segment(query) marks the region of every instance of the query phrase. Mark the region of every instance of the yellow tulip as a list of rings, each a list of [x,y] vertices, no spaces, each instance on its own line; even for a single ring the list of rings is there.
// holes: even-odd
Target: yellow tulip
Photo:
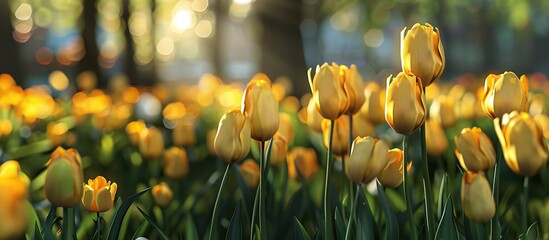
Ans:
[[[429,114],[430,118],[440,123],[443,128],[449,128],[454,127],[457,121],[456,114],[454,108],[455,102],[450,98],[443,95],[440,95],[433,101],[431,105]]]
[[[259,167],[257,163],[252,159],[249,159],[245,161],[238,167],[238,169],[243,178],[245,183],[248,188],[256,188],[259,182]]]
[[[331,66],[325,63],[321,66],[317,65],[314,77],[312,77],[312,69],[310,68],[307,73],[310,86],[315,106],[318,111],[324,118],[334,120],[336,119],[347,111],[349,107],[348,98],[345,92],[343,83],[339,80],[339,67],[335,66]]]
[[[511,72],[505,72],[498,75],[494,74],[489,74],[486,79],[485,82],[484,92],[482,100],[482,107],[486,115],[493,119],[496,118],[500,118],[506,113],[510,113],[513,111],[528,111],[528,79],[524,74],[519,79],[515,73]]]
[[[156,204],[159,206],[164,208],[169,206],[172,201],[174,196],[172,190],[169,185],[164,182],[162,182],[152,187],[154,188],[151,189],[151,193]]]
[[[489,221],[495,214],[496,209],[495,207],[495,203],[492,197],[490,186],[483,173],[476,173],[469,171],[463,177],[461,188],[461,200],[465,215],[471,220],[476,222],[483,223]]]
[[[361,116],[370,122],[375,125],[380,124],[385,122],[385,118],[384,114],[385,110],[385,92],[377,83],[373,82],[369,82],[364,89],[365,101],[360,110],[359,115]]]
[[[524,112],[513,111],[509,114],[504,114],[501,120],[501,126],[498,118],[494,119],[495,130],[500,142],[506,162],[510,169],[517,174],[524,176],[532,176],[537,174],[546,163],[548,155],[546,146],[544,141],[543,134],[541,129],[530,115]]]
[[[406,135],[410,135],[421,127],[425,121],[426,115],[425,95],[424,95],[421,81],[414,75],[401,72],[393,79],[391,74],[387,80],[387,92],[385,106],[385,117],[388,124],[398,133]]]
[[[433,27],[427,23],[423,25],[416,23],[411,29],[406,32],[406,28],[403,29],[401,33],[401,62],[403,71],[407,73],[412,73],[420,79],[424,87],[428,86],[438,78],[443,72],[445,65],[445,58],[443,46],[440,37],[440,33],[438,29]]]
[[[473,129],[465,128],[462,130],[460,135],[454,138],[455,146],[455,153],[458,160],[463,169],[467,171],[480,172],[485,172],[492,168],[495,164],[495,158],[496,158],[494,146],[486,134],[479,128],[474,127]]]
[[[66,140],[66,135],[68,131],[68,129],[67,124],[63,122],[55,123],[52,122],[47,124],[47,134],[48,138],[53,146],[59,146],[63,144]]]
[[[547,99],[546,95],[541,93],[536,93],[538,94],[533,94],[529,100],[529,104],[528,111],[531,116],[535,116],[546,113],[547,112],[546,107],[546,103]]]
[[[383,140],[378,140],[371,137],[357,137],[353,142],[350,156],[346,163],[346,172],[349,179],[358,184],[364,184],[369,182],[378,176],[385,167],[387,165],[389,148]]]
[[[11,134],[13,129],[13,126],[10,120],[4,119],[5,120],[0,120],[0,138],[7,136]]]
[[[59,146],[51,155],[47,169],[44,186],[44,192],[47,199],[56,207],[73,207],[77,206],[82,197],[83,191],[83,174],[80,155],[75,149],[70,149],[66,150]]]
[[[439,156],[443,154],[447,150],[448,146],[448,142],[445,135],[441,125],[439,122],[429,119],[425,120],[426,140],[426,149],[428,154],[434,156]]]
[[[321,132],[322,130],[322,122],[324,118],[323,117],[318,110],[315,105],[314,99],[312,97],[309,101],[308,106],[300,111],[299,113],[299,117],[302,122],[306,124],[309,128],[310,129],[316,132]]]
[[[271,139],[278,129],[279,125],[279,119],[278,102],[271,88],[270,83],[264,80],[257,80],[257,79],[249,82],[244,93],[242,100],[242,111],[250,119],[251,137],[258,141],[265,141]]]
[[[350,125],[349,121],[348,116],[342,116],[334,121],[334,129],[332,137],[332,153],[337,156],[343,156],[348,154],[350,145],[349,140],[349,135]],[[324,142],[324,145],[327,149],[329,144],[329,139],[331,120],[325,119],[322,123],[322,130]]]
[[[144,121],[142,120],[138,120],[140,121],[134,121],[127,124],[125,129],[127,133],[131,143],[134,145],[138,145],[139,141],[139,137],[142,130],[146,129],[146,125]]]
[[[292,118],[290,114],[286,113],[280,113],[279,117],[280,121],[280,124],[277,133],[283,136],[285,136],[284,137],[288,144],[293,141],[294,134],[294,130],[292,122]]]
[[[214,148],[217,155],[219,157],[229,164],[244,159],[248,153],[250,148],[250,123],[248,119],[243,113],[238,110],[232,110],[223,115],[223,116],[219,122],[217,133],[214,142]]]
[[[164,175],[169,179],[178,180],[184,178],[188,174],[189,170],[189,163],[186,150],[184,148],[180,148],[172,146],[164,153],[163,170]]]
[[[84,192],[82,198],[82,202],[85,209],[92,212],[103,212],[107,211],[111,209],[115,200],[115,197],[117,189],[117,184],[113,182],[108,181],[102,176],[98,176],[94,179],[89,179],[87,184],[84,184]]]
[[[540,114],[533,117],[536,122],[541,129],[543,134],[544,138],[549,141],[549,118],[548,116],[544,114]]]
[[[404,173],[402,163],[404,155],[403,150],[396,148],[389,150],[387,164],[383,170],[381,171],[377,177],[381,184],[386,187],[395,188],[399,186],[402,182]],[[409,171],[413,163],[410,161],[407,166],[407,171]]]
[[[196,136],[193,124],[188,122],[179,121],[173,130],[173,144],[176,146],[183,147],[187,147],[194,146],[196,143]]]
[[[356,67],[353,63],[350,67],[343,65],[338,66],[335,62],[333,65],[339,68],[339,81],[343,83],[344,92],[347,98],[347,109],[345,114],[349,114],[353,115],[358,112],[364,103],[365,97],[363,91],[364,88],[363,79],[359,72],[358,72]]]
[[[290,178],[294,179],[298,179],[298,176],[302,177],[306,180],[311,179],[317,173],[319,169],[317,156],[314,149],[301,147],[294,147],[288,155],[287,160],[288,174]]]
[[[142,155],[146,158],[150,160],[154,160],[159,158],[163,155],[164,147],[164,139],[161,130],[153,126],[151,128],[145,129],[140,132],[139,145],[139,150]]]
[[[272,141],[273,141],[272,146],[270,158],[270,161],[271,165],[277,165],[285,161],[287,154],[288,149],[288,145],[286,140],[284,136],[278,133],[276,133],[273,138]]]
[[[21,172],[20,167],[17,161],[11,160],[0,165],[0,219],[2,219],[2,224],[0,224],[0,239],[23,239],[29,223],[27,218],[28,214],[27,210],[26,201],[29,182],[28,178]]]
[[[353,124],[352,128],[353,136],[374,136],[375,134],[375,125],[370,122],[362,116],[360,114],[356,114],[354,115],[353,116]]]

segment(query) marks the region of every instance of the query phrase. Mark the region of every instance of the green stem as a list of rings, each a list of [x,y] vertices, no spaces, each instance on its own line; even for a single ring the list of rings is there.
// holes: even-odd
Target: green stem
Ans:
[[[261,235],[261,239],[266,239],[267,233],[267,227],[265,224],[265,184],[267,179],[266,170],[269,166],[266,166],[265,157],[265,143],[264,141],[260,141],[260,152],[259,150],[260,158],[260,165],[259,198],[259,209],[258,213],[259,221],[259,228]]]
[[[417,240],[417,231],[413,214],[411,193],[409,181],[407,171],[408,160],[409,160],[407,156],[408,152],[408,142],[407,142],[409,138],[405,135],[403,138],[403,174],[403,181],[404,199],[407,208],[406,210],[408,217],[408,221],[412,240]]]
[[[523,184],[524,195],[522,207],[522,233],[526,233],[527,232],[528,216],[528,206],[529,190],[530,186],[529,185],[529,177],[527,176],[525,177],[524,178],[524,186]]]
[[[213,208],[212,218],[211,222],[209,235],[208,239],[211,240],[212,238],[212,233],[214,232],[214,228],[217,214],[216,214],[220,196],[225,183],[226,178],[228,174],[229,169],[231,165],[232,164],[228,164],[225,170],[219,189],[217,195],[216,200],[214,204],[214,210]]]
[[[329,142],[326,163],[326,173],[324,187],[324,210],[325,232],[324,239],[328,240],[329,239],[333,239],[333,232],[331,207],[330,203],[329,192],[329,187],[331,167],[331,161],[332,145],[334,126],[335,120],[330,120]]]
[[[72,208],[63,207],[63,216],[62,235],[62,240],[68,240],[73,238],[74,234],[74,209]]]
[[[345,236],[345,240],[347,240],[349,239],[351,226],[353,222],[355,217],[356,207],[358,200],[358,195],[359,197],[358,191],[360,191],[360,185],[357,185],[357,186],[356,190],[357,194],[355,194],[354,202],[352,203],[350,215],[347,227]]]
[[[101,223],[100,212],[96,212],[96,230],[92,239],[102,239],[101,228]]]
[[[426,144],[425,123],[421,127],[421,136],[422,158],[422,167],[424,186],[425,190],[424,194],[425,202],[425,213],[427,221],[427,229],[428,239],[433,239],[433,234],[436,230],[434,218],[433,205],[433,201],[432,197],[433,197],[432,189],[430,179],[428,164],[428,160],[426,148]]]
[[[354,140],[353,131],[353,119],[352,114],[348,114],[349,122],[349,158],[351,153],[352,148],[352,144]],[[350,178],[349,181],[349,199],[353,199],[354,197],[354,192],[353,190],[355,185],[353,181]],[[345,172],[346,171],[345,166],[345,159],[342,160],[343,164],[343,172]]]
[[[250,240],[251,240],[255,239],[253,238],[255,230],[255,222],[256,214],[258,206],[257,207],[258,203],[259,197],[258,199],[259,193],[259,186],[257,190],[256,189],[256,194],[255,194],[253,207],[252,214],[252,218],[250,224],[251,225],[250,232]]]
[[[502,160],[502,156],[503,152],[502,153],[501,145],[499,145],[497,149],[496,163],[495,164],[494,168],[492,188],[493,190],[492,195],[494,199],[495,204],[496,212],[494,216],[491,220],[490,227],[490,238],[494,240],[498,240],[500,239],[499,232],[499,227],[498,220],[499,216],[498,212],[499,202],[499,181],[501,169]]]

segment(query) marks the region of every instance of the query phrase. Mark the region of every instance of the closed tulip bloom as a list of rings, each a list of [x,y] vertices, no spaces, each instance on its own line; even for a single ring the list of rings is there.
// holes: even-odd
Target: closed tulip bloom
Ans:
[[[406,32],[406,28],[403,29],[401,33],[401,62],[403,71],[407,73],[412,73],[422,81],[422,85],[426,87],[436,80],[443,72],[445,65],[445,58],[443,46],[440,37],[440,33],[438,29],[433,27],[427,23],[423,25],[416,23],[411,29]]]
[[[110,210],[112,207],[114,202],[117,189],[117,184],[106,180],[103,176],[98,176],[94,179],[89,179],[87,184],[84,184],[84,193],[82,197],[82,202],[85,209],[92,212],[104,212]]]
[[[287,157],[287,161],[288,173],[289,177],[297,180],[298,176],[302,177],[306,180],[311,179],[317,173],[319,169],[317,156],[314,149],[310,148],[298,147],[294,147],[290,152]]]
[[[179,122],[175,127],[173,130],[173,143],[175,146],[182,147],[187,147],[194,146],[196,143],[196,135],[194,129],[194,127],[192,123],[184,122]]]
[[[186,150],[184,148],[180,148],[173,146],[167,150],[164,154],[163,168],[163,172],[166,177],[170,179],[177,180],[184,178],[188,174],[189,170],[189,163]]]
[[[257,187],[259,183],[259,167],[257,163],[252,159],[249,159],[245,161],[237,168],[242,176],[247,187],[252,189]]]
[[[253,80],[248,83],[242,99],[242,112],[246,114],[250,119],[251,137],[258,141],[265,141],[271,139],[278,129],[279,125],[279,121],[278,102],[271,88],[270,83],[264,80]]]
[[[381,184],[386,187],[395,188],[399,186],[402,182],[404,173],[402,164],[404,154],[402,150],[397,148],[389,150],[388,155],[387,165],[385,167],[377,177]],[[407,166],[407,171],[409,171],[412,165],[412,162],[409,162]]]
[[[353,64],[349,67],[343,65],[339,66],[334,63],[333,66],[339,67],[339,73],[340,81],[343,82],[344,91],[347,97],[348,104],[347,111],[344,113],[353,115],[358,112],[364,103],[365,97],[363,92],[364,86],[363,79],[359,72],[357,71],[357,67]]]
[[[460,135],[454,138],[455,146],[455,153],[458,160],[463,169],[467,171],[480,172],[484,172],[492,168],[495,164],[495,150],[492,143],[488,137],[480,128],[474,127],[473,129],[465,128],[462,130]]]
[[[318,110],[315,105],[315,102],[313,98],[311,98],[305,112],[300,112],[300,116],[304,123],[308,125],[310,129],[316,132],[322,132],[322,122],[324,119],[323,117]]]
[[[293,141],[294,133],[294,129],[291,115],[287,113],[281,113],[279,114],[280,124],[277,133],[283,135],[286,140],[288,144]]]
[[[443,95],[439,95],[432,103],[430,109],[430,118],[440,123],[443,128],[450,128],[456,125],[457,119],[456,114],[454,108],[455,102],[450,98]]]
[[[323,117],[327,119],[334,120],[336,119],[348,110],[348,99],[344,89],[343,83],[339,80],[339,67],[329,65],[325,63],[321,66],[317,65],[314,77],[312,77],[312,69],[310,68],[307,73],[309,82],[316,108]]]
[[[70,149],[66,150],[59,146],[51,155],[47,169],[44,186],[44,192],[47,199],[56,207],[74,207],[78,205],[83,193],[83,175],[80,154],[74,149]]]
[[[421,127],[425,121],[426,115],[425,95],[424,95],[421,81],[416,77],[414,75],[401,72],[393,79],[391,74],[387,80],[387,92],[385,106],[385,117],[388,124],[398,133],[405,135],[409,135],[413,133]]]
[[[358,184],[365,184],[376,178],[387,165],[389,148],[386,143],[382,140],[375,139],[371,137],[357,137],[353,143],[350,156],[346,163],[346,172],[349,179]]]
[[[369,82],[364,89],[365,101],[360,110],[359,115],[366,119],[375,125],[380,124],[385,122],[385,118],[384,114],[385,110],[385,90],[380,87],[377,83],[373,82]]]
[[[440,123],[431,119],[427,119],[425,122],[426,136],[426,149],[428,154],[432,156],[439,156],[443,154],[447,150],[448,146],[448,141],[445,136],[444,131]]]
[[[21,172],[20,167],[17,161],[11,160],[0,165],[0,219],[2,219],[2,224],[0,224],[0,239],[24,239],[25,234],[29,222],[27,218],[28,215],[26,203],[29,181],[27,177]]]
[[[533,117],[536,122],[542,131],[544,138],[549,141],[549,118],[548,116],[544,114],[540,114]]]
[[[486,77],[484,91],[482,102],[482,107],[486,115],[493,119],[496,118],[500,118],[506,113],[510,113],[513,111],[528,111],[528,79],[524,74],[519,79],[515,73],[511,72],[505,72],[498,75],[494,74],[490,74]]]
[[[463,177],[461,188],[461,201],[465,215],[471,220],[481,223],[489,221],[495,214],[496,209],[494,200],[492,197],[490,186],[483,173],[476,173],[468,171]]]
[[[145,130],[141,131],[140,135],[139,144],[139,150],[142,155],[146,158],[150,160],[154,160],[159,158],[163,155],[164,147],[164,139],[161,130],[153,126]]]
[[[370,122],[362,116],[360,114],[356,114],[354,115],[353,116],[353,124],[352,128],[353,136],[374,136],[375,134],[375,125]]]
[[[337,156],[343,156],[348,154],[350,145],[349,140],[349,135],[350,125],[349,120],[347,116],[342,116],[334,121],[334,129],[332,137],[332,153]],[[329,139],[331,120],[325,119],[322,123],[322,130],[324,142],[324,145],[327,149],[329,144]]]
[[[278,133],[276,133],[273,138],[272,141],[273,141],[272,146],[270,158],[270,161],[271,165],[277,165],[285,161],[287,154],[288,149],[288,145],[286,140],[284,136]]]
[[[243,113],[238,110],[232,110],[222,116],[219,123],[217,133],[214,142],[214,148],[218,157],[219,157],[229,164],[244,159],[250,150],[250,124],[248,118]]]
[[[125,129],[127,133],[131,143],[134,145],[138,145],[139,141],[139,137],[142,130],[146,129],[146,125],[144,121],[140,120],[138,121],[134,121],[127,124]]]
[[[168,207],[172,201],[174,196],[173,192],[169,185],[164,182],[162,182],[152,187],[154,188],[151,189],[151,193],[156,204],[161,207]]]
[[[537,174],[546,163],[548,155],[546,146],[544,141],[543,134],[541,129],[530,115],[524,112],[513,111],[511,114],[504,114],[500,124],[499,118],[494,119],[494,126],[501,145],[506,163],[513,172],[523,176],[533,176]]]

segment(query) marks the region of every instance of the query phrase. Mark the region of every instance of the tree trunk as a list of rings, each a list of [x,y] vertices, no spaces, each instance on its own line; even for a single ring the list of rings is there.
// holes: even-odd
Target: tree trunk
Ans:
[[[84,43],[85,53],[84,57],[80,63],[80,72],[91,71],[95,73],[97,77],[98,83],[98,87],[103,88],[107,86],[107,83],[102,75],[100,71],[98,60],[99,54],[97,43],[96,33],[97,15],[97,0],[84,0],[83,3],[83,18],[84,26],[82,30],[82,38]]]
[[[262,26],[263,34],[260,41],[261,47],[260,70],[272,78],[272,80],[280,76],[286,76],[290,78],[294,87],[292,95],[300,96],[305,93],[309,92],[309,88],[306,73],[307,67],[305,61],[300,28],[300,24],[302,20],[302,16],[303,4],[301,0],[263,0],[255,3],[260,22]]]
[[[125,47],[124,71],[130,82],[130,84],[135,85],[140,84],[139,79],[137,79],[136,69],[137,69],[136,63],[134,59],[135,51],[132,36],[130,32],[129,22],[130,16],[129,6],[130,4],[130,0],[123,0],[123,5],[122,20],[125,24],[124,34],[125,38],[126,48]]]
[[[0,1],[0,46],[2,46],[2,50],[0,54],[0,73],[6,73],[11,74],[16,81],[20,84],[24,81],[24,76],[21,70],[20,66],[21,64],[19,52],[19,45],[13,38],[13,28],[11,24],[11,12],[9,6],[9,1]]]

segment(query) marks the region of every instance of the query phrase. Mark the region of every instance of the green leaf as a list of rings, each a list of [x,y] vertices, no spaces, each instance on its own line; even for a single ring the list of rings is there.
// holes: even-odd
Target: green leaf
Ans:
[[[294,217],[294,223],[295,239],[298,240],[312,240],[303,226],[298,219]]]
[[[357,204],[357,215],[356,217],[357,225],[362,227],[357,227],[356,232],[357,232],[356,239],[375,239],[374,228],[374,220],[367,200],[362,190],[356,192],[360,195]]]
[[[233,167],[237,181],[245,202],[245,208],[249,208],[248,207],[253,205],[252,201],[253,201],[252,195],[250,190],[246,184],[238,168],[237,167]],[[251,218],[251,216],[253,209],[246,209],[246,212],[251,215],[249,215],[248,218]]]
[[[445,203],[445,207],[435,235],[435,239],[443,239],[447,240],[452,239],[459,239],[459,238],[453,218],[453,205],[451,200],[451,196],[452,195],[448,194],[447,199]]]
[[[381,203],[384,212],[386,216],[387,224],[385,234],[385,239],[391,240],[395,239],[399,239],[399,227],[397,218],[392,208],[386,195],[384,190],[379,181],[376,180],[378,193]]]
[[[46,218],[46,220],[43,227],[42,228],[42,236],[43,234],[45,240],[53,240],[57,239],[55,235],[54,235],[52,231],[53,225],[61,219],[62,218],[56,217],[55,209],[57,208],[52,206]]]
[[[26,233],[27,238],[35,237],[38,236],[42,237],[40,234],[40,223],[37,215],[32,205],[29,201],[25,201],[25,205],[27,214],[27,219],[29,223],[36,223],[34,224],[28,224],[27,230]]]
[[[539,234],[538,223],[536,222],[534,222],[528,229],[526,233],[524,233],[519,236],[519,240],[535,240],[539,239]]]
[[[39,222],[37,221],[35,221],[34,230],[34,240],[44,240],[41,234],[40,233]],[[30,235],[29,236],[30,238]]]
[[[110,240],[118,240],[118,235],[120,231],[120,227],[125,216],[129,208],[130,208],[134,201],[135,201],[140,197],[151,189],[151,187],[150,187],[143,190],[142,191],[132,195],[122,202],[122,204],[117,209],[111,221],[109,232],[107,239]]]
[[[162,239],[167,240],[169,240],[169,237],[165,235],[165,234],[157,224],[152,219],[148,214],[144,212],[141,208],[137,207],[137,208],[139,211],[145,218],[149,223],[150,224],[156,229],[162,238]]]
[[[336,206],[334,215],[335,219],[335,228],[338,239],[343,239],[345,238],[346,230],[346,222],[343,218],[341,212],[341,210],[337,207]]]
[[[237,204],[237,207],[236,207],[232,217],[231,218],[228,228],[226,236],[226,239],[242,239],[242,233],[241,214],[240,205],[242,204]]]
[[[186,233],[186,238],[184,239],[193,240],[197,240],[199,239],[195,224],[193,219],[192,215],[189,214],[187,218]]]
[[[47,140],[43,140],[43,141],[36,142],[21,146],[18,147],[12,151],[9,151],[10,157],[10,159],[19,159],[34,155],[41,153],[46,152],[52,149],[51,141]]]
[[[146,222],[142,222],[136,230],[133,235],[131,239],[136,239],[138,236],[140,231],[146,224]]]

